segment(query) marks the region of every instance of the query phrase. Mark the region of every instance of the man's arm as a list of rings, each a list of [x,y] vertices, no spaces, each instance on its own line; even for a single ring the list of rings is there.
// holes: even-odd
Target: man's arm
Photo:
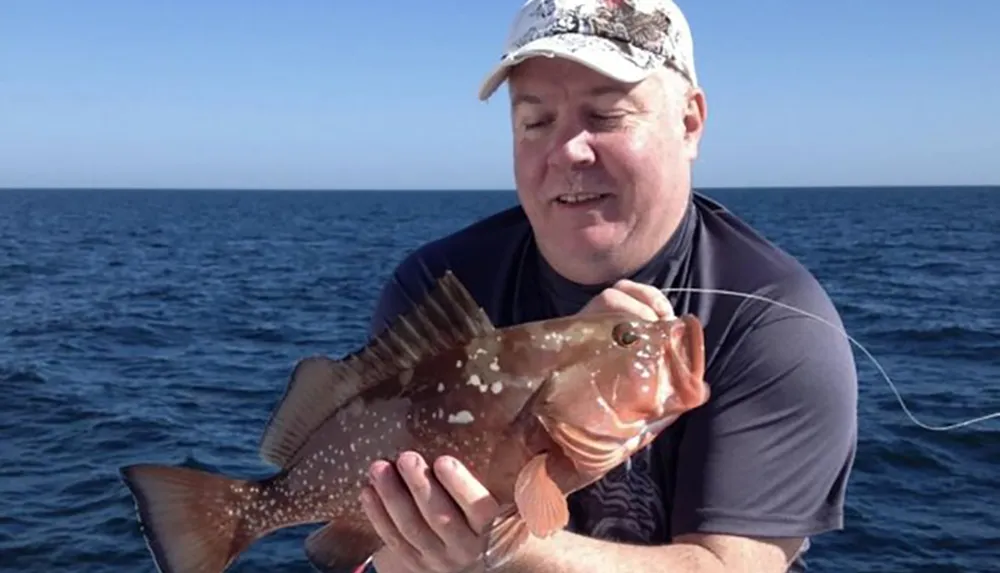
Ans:
[[[643,546],[618,543],[591,538],[564,531],[546,540],[532,538],[508,565],[496,573],[573,573],[591,571],[632,573],[636,571],[663,571],[667,573],[762,573],[786,571],[802,543],[802,539],[755,539],[725,535],[697,534],[683,536],[668,545]]]

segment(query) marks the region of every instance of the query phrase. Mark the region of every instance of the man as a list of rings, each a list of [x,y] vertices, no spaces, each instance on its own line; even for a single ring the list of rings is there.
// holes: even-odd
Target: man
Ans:
[[[664,298],[659,287],[721,288],[770,297],[838,322],[839,317],[820,285],[803,267],[718,204],[691,191],[691,172],[706,116],[705,95],[698,85],[688,24],[671,0],[529,0],[517,15],[503,59],[484,84],[479,98],[486,99],[506,80],[510,95],[518,205],[418,249],[402,262],[383,291],[372,322],[372,334],[406,310],[448,269],[454,271],[498,326],[607,308],[626,309],[651,320],[672,313],[695,313],[706,325],[707,381],[712,389],[710,402],[682,418],[649,447],[600,482],[570,497],[571,521],[567,529],[547,539],[532,539],[503,569],[507,571],[627,571],[775,573],[800,569],[809,537],[842,527],[844,496],[856,446],[856,373],[848,342],[830,327],[777,306],[736,297],[680,291]],[[409,451],[394,464],[380,462],[371,466],[371,485],[361,496],[368,516],[386,544],[368,566],[382,572],[458,572],[478,562],[486,540],[478,533],[491,521],[497,506],[486,490],[453,459],[425,460]]]

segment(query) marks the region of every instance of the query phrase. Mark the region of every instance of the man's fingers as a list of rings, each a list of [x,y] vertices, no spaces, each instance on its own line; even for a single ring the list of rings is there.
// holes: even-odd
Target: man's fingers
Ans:
[[[360,499],[363,510],[378,535],[388,548],[404,562],[415,562],[419,557],[419,553],[402,535],[380,499],[377,493],[372,486],[365,486],[360,495]]]
[[[471,529],[463,510],[431,472],[425,461],[421,456],[411,452],[404,452],[399,459],[399,470],[410,491],[415,502],[424,519],[446,545],[453,547],[466,547],[475,546],[477,542],[476,533]]]
[[[604,290],[587,304],[580,312],[587,313],[614,311],[627,312],[649,321],[655,321],[659,319],[658,314],[647,304],[625,292],[614,288]]]
[[[434,471],[438,479],[464,513],[470,527],[477,533],[482,533],[492,522],[499,512],[499,506],[488,489],[475,478],[461,462],[449,456],[442,456],[435,460]]]
[[[614,288],[627,294],[645,304],[654,310],[657,314],[659,318],[674,318],[674,313],[673,308],[665,294],[661,290],[654,286],[623,279],[614,284]]]
[[[387,535],[394,537],[398,534],[413,549],[420,554],[441,552],[444,548],[444,543],[427,524],[416,505],[408,488],[392,464],[380,461],[372,465],[372,485],[396,533],[388,530]],[[388,543],[389,539],[383,539]]]

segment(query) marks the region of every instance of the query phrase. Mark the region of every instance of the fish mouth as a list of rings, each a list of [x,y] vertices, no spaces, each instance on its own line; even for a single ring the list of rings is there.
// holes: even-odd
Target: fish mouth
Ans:
[[[680,407],[686,410],[701,406],[708,398],[708,385],[704,382],[705,364],[704,332],[700,321],[692,315],[686,315],[676,319],[670,338],[670,370],[675,399]]]
[[[679,319],[682,323],[684,327],[684,344],[682,345],[685,351],[685,356],[687,360],[684,362],[687,367],[689,375],[699,381],[703,379],[705,372],[705,348],[704,331],[700,321],[695,317],[691,315],[685,315]]]

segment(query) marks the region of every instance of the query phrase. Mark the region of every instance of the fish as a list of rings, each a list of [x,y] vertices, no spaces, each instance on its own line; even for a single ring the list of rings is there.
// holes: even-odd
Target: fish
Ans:
[[[304,556],[318,571],[350,570],[364,563],[383,544],[363,512],[359,497],[372,462],[381,459],[395,461],[402,451],[416,451],[429,460],[447,454],[461,461],[499,501],[499,514],[481,533],[486,540],[483,561],[489,569],[507,562],[531,535],[546,538],[569,524],[568,495],[600,479],[647,445],[678,418],[708,401],[703,328],[693,314],[650,322],[625,312],[579,314],[498,328],[450,269],[437,279],[420,301],[357,349],[336,359],[318,353],[296,361],[283,392],[265,425],[259,448],[261,457],[276,469],[265,477],[236,476],[166,463],[138,462],[118,469],[132,499],[144,540],[160,573],[219,573],[228,569],[250,546],[276,530],[306,524],[323,524],[304,539]]]

